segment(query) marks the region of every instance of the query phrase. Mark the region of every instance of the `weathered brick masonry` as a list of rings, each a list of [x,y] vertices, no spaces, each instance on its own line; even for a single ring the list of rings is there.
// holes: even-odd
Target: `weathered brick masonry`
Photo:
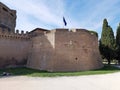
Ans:
[[[17,29],[15,33],[16,17],[16,11],[10,9],[6,6],[4,4],[0,3],[0,68],[12,67],[21,66],[27,66],[27,67],[41,70],[54,71],[81,71],[86,70],[97,69],[103,67],[102,61],[101,58],[98,47],[98,38],[92,33],[87,30],[83,29],[70,29],[72,30],[66,29],[61,29],[63,28],[52,30],[47,30],[45,29],[37,28],[33,31],[24,33],[23,30],[20,34],[18,30]]]

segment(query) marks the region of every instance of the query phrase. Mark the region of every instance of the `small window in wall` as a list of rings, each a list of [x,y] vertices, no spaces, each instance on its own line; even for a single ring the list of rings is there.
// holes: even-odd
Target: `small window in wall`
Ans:
[[[9,11],[7,9],[3,7],[3,10],[7,12]]]

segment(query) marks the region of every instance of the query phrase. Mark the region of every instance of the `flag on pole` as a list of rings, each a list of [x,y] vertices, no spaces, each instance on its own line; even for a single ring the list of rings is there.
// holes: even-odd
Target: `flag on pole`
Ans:
[[[63,16],[63,20],[65,27],[67,24],[67,23],[64,17]]]

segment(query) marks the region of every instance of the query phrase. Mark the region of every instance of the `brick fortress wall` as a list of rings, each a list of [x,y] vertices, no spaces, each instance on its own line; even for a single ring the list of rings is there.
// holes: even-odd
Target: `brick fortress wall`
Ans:
[[[27,65],[28,67],[41,70],[54,71],[79,71],[95,69],[103,67],[102,62],[98,47],[98,40],[97,36],[90,32],[86,30],[80,29],[75,29],[70,31],[67,29],[55,29],[57,30],[45,31],[41,32],[41,34],[31,38],[32,42],[31,54],[28,60]]]
[[[23,30],[20,34],[18,30],[17,29],[15,33],[16,19],[16,11],[10,9],[6,6],[0,2],[0,68],[14,67],[19,66],[27,66],[27,67],[41,70],[54,71],[78,71],[96,69],[103,67],[102,62],[98,47],[98,38],[93,34],[86,30],[80,29],[74,29],[69,31],[68,29],[61,29],[49,30],[38,28],[28,33],[29,32],[24,33]]]
[[[0,27],[0,68],[13,67],[26,65],[27,59],[28,59],[28,55],[30,47],[29,44],[30,46],[30,39],[28,35],[28,33],[24,33],[23,30],[20,34],[19,32],[18,29],[16,33],[13,33],[11,30],[11,32],[8,30],[7,29],[3,31],[2,27],[1,29]]]

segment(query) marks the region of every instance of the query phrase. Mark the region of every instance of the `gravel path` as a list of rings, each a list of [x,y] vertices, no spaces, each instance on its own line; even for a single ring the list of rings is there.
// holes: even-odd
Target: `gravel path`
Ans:
[[[20,76],[12,77],[8,77],[0,78],[0,90],[120,90],[120,73],[112,73],[114,74],[98,75],[82,76],[65,77],[59,77],[49,78],[33,77]]]

